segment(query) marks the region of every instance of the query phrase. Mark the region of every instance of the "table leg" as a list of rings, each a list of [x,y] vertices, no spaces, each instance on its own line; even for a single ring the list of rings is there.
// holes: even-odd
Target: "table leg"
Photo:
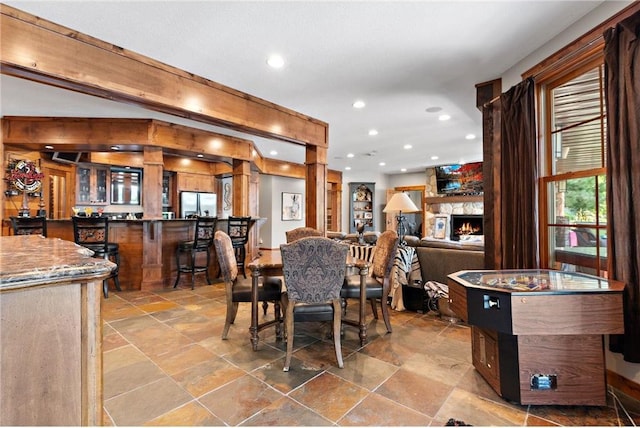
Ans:
[[[258,342],[259,338],[258,333],[258,288],[260,272],[256,270],[252,270],[251,274],[252,278],[252,287],[251,291],[252,295],[251,304],[251,324],[249,329],[250,331],[252,346],[254,351],[257,351],[258,347]]]
[[[361,347],[365,345],[367,336],[366,311],[366,306],[367,302],[366,295],[366,279],[368,275],[368,267],[364,267],[360,269],[360,297],[359,320],[359,334]]]

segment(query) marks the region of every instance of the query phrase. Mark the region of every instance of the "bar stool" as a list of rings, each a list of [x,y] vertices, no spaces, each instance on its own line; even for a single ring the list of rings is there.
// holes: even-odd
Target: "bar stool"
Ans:
[[[191,288],[194,289],[195,281],[195,273],[200,272],[205,272],[208,285],[212,284],[209,276],[210,256],[210,249],[213,245],[214,235],[217,222],[217,217],[212,217],[198,216],[196,220],[194,238],[191,240],[179,242],[176,251],[177,277],[173,287],[176,288],[179,282],[181,273],[191,273]],[[196,265],[196,254],[206,252],[206,265]],[[181,264],[181,254],[189,254],[187,263]]]
[[[13,235],[41,235],[47,238],[47,226],[46,217],[42,216],[32,217],[19,217],[14,216],[10,217],[13,229]]]
[[[229,216],[228,221],[228,229],[227,233],[231,239],[236,257],[237,266],[241,271],[245,279],[246,277],[245,263],[246,255],[246,245],[248,241],[251,216],[243,217],[239,217]]]
[[[93,257],[107,259],[115,263],[116,267],[107,278],[103,281],[103,293],[105,298],[108,298],[108,280],[112,278],[117,291],[122,291],[120,286],[118,274],[120,262],[119,248],[119,244],[108,241],[109,221],[109,217],[85,217],[73,216],[74,236],[74,242],[77,244],[94,251]]]

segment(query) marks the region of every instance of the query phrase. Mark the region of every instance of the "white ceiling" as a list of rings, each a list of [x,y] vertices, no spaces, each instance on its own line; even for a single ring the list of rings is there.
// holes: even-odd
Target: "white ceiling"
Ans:
[[[495,79],[603,1],[330,1],[4,1],[4,3],[67,27],[329,123],[329,168],[343,171],[349,165],[354,173],[373,170],[388,174],[399,173],[401,166],[416,172],[433,165],[482,159],[481,114],[475,106],[475,84]],[[126,105],[2,75],[1,80],[1,115],[155,118],[233,135],[240,134]],[[305,151],[298,146],[251,136],[265,156],[303,163]],[[278,71],[265,65],[268,54],[281,53],[287,64]],[[366,107],[358,111],[351,106],[357,98],[366,101]],[[452,116],[446,123],[437,119],[442,112]],[[376,137],[367,135],[372,127],[380,131]],[[441,107],[439,114],[425,111],[431,107]],[[474,141],[464,139],[469,132],[478,136]],[[277,156],[268,155],[273,148],[279,152]],[[409,150],[402,148],[406,143],[414,147]],[[354,159],[347,159],[347,153],[355,154]]]

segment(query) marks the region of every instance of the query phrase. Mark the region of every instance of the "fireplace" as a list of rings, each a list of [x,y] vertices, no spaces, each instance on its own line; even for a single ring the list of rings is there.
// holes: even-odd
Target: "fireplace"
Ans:
[[[453,214],[451,216],[450,239],[456,241],[468,239],[469,236],[479,236],[483,235],[483,215],[459,215]]]

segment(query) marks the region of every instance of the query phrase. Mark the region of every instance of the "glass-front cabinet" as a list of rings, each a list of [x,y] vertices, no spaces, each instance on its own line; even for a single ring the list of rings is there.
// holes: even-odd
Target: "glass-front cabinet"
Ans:
[[[105,205],[109,203],[109,167],[89,166],[84,165],[77,168],[77,174],[76,203],[80,205]]]

